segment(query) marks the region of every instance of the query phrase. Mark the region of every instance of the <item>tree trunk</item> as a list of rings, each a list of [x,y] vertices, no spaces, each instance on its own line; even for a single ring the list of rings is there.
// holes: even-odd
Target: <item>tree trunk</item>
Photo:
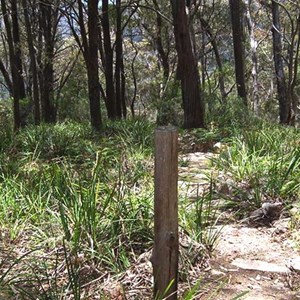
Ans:
[[[126,119],[127,115],[126,95],[126,80],[125,75],[124,60],[123,55],[122,53],[121,68],[121,92],[122,110],[122,114],[124,119]]]
[[[217,65],[218,69],[218,78],[222,102],[225,104],[227,95],[225,89],[225,82],[224,77],[223,66],[220,55],[217,43],[214,37],[211,29],[208,23],[205,19],[201,18],[200,19],[201,25],[203,29],[206,33],[209,38],[211,44],[214,52]]]
[[[197,64],[193,51],[190,36],[186,11],[186,5],[185,1],[181,1],[171,0],[172,11],[174,26],[174,30],[176,49],[178,57],[178,62],[177,77],[181,82],[181,86],[183,102],[184,116],[184,128],[197,128],[204,127],[204,105],[200,90],[200,81]]]
[[[38,73],[36,61],[36,56],[34,46],[32,30],[26,0],[22,0],[23,9],[27,38],[28,49],[30,58],[30,67],[32,79],[33,88],[33,92],[34,114],[34,120],[36,125],[40,124],[40,105],[39,94],[38,77]]]
[[[251,0],[248,0],[246,6],[246,14],[248,27],[250,43],[250,48],[252,63],[252,68],[251,72],[252,78],[252,93],[253,109],[255,113],[258,113],[259,100],[258,87],[258,67],[257,48],[257,44],[258,44],[255,37],[254,25],[252,19],[250,10],[251,4]]]
[[[53,17],[52,7],[49,1],[40,2],[41,18],[40,22],[44,40],[44,55],[42,75],[43,77],[43,85],[40,86],[41,90],[41,99],[43,103],[42,108],[42,112],[43,118],[46,123],[54,123],[56,120],[56,111],[54,103],[54,70],[53,66],[54,58],[54,40],[55,32],[53,32],[53,22],[57,21]]]
[[[87,13],[88,15],[88,34],[86,30],[83,3],[81,0],[77,0],[77,12],[75,6],[72,6],[73,14],[77,16],[76,20],[79,26],[80,31],[80,35],[78,34],[76,29],[73,24],[73,20],[69,15],[67,18],[70,28],[77,43],[83,55],[87,71],[88,87],[89,102],[91,125],[94,130],[100,131],[102,124],[100,101],[100,90],[101,86],[99,82],[98,63],[98,54],[99,32],[99,22],[98,8],[99,0],[92,0],[88,1]]]
[[[156,10],[156,34],[155,39],[156,49],[157,49],[163,70],[164,80],[167,81],[169,77],[170,69],[168,53],[165,50],[163,46],[162,33],[162,29],[163,23],[162,18],[157,0],[153,0],[153,3]]]
[[[297,114],[298,116],[298,98],[295,92],[295,88],[297,84],[298,70],[298,63],[300,43],[300,11],[296,20],[296,26],[292,19],[290,20],[291,26],[291,34],[288,52],[288,77],[287,88],[288,98],[290,102],[290,125],[295,125],[296,119]]]
[[[13,96],[13,85],[9,74],[6,67],[5,66],[2,60],[0,58],[0,70],[4,79],[6,88],[8,89],[10,96]]]
[[[26,97],[25,86],[23,76],[22,57],[20,40],[19,25],[18,16],[18,12],[17,1],[15,0],[11,0],[12,20],[12,26],[13,40],[15,52],[15,61],[17,70],[18,84],[19,93],[20,99],[24,99]]]
[[[6,31],[9,53],[9,58],[11,70],[12,77],[13,97],[13,106],[14,126],[14,130],[16,131],[21,127],[20,106],[20,101],[22,93],[20,90],[19,79],[19,75],[18,65],[15,52],[12,32],[11,25],[11,24],[6,6],[5,0],[1,0],[1,8],[3,16]]]
[[[104,70],[105,68],[106,90],[106,104],[108,116],[109,119],[114,119],[119,118],[116,107],[116,97],[114,88],[113,67],[113,50],[111,46],[110,29],[109,19],[108,4],[108,0],[102,0],[102,21],[103,35],[104,43],[105,59],[105,63]]]
[[[123,49],[122,28],[122,17],[121,4],[121,0],[117,0],[116,3],[116,31],[115,52],[116,56],[115,67],[115,75],[116,97],[116,112],[117,118],[121,118],[124,114],[122,103],[123,103],[122,94],[122,73],[121,75],[122,69],[121,71],[123,56]],[[126,116],[126,111],[125,113]],[[125,109],[126,110],[126,106]]]
[[[300,47],[300,12],[297,19],[297,25],[295,35],[295,39],[297,35],[297,42],[295,42],[295,55],[293,59],[293,75],[290,83],[291,99],[291,106],[293,110],[294,116],[294,123],[296,120],[296,118],[299,114],[299,105],[298,107],[299,101],[299,96],[295,91],[296,86],[298,82],[298,75],[299,77],[298,70],[299,55]]]
[[[279,103],[279,109],[280,123],[289,124],[290,118],[290,105],[288,97],[287,92],[285,77],[283,60],[282,55],[282,50],[281,29],[279,15],[279,6],[276,1],[272,1],[272,14],[273,26],[272,30],[273,38],[273,52],[275,69],[277,85],[277,91]]]
[[[246,89],[245,76],[244,45],[243,21],[242,15],[243,15],[242,3],[241,0],[229,0],[231,15],[232,26],[233,42],[234,49],[235,67],[235,71],[237,88],[238,96],[242,99],[245,106],[247,106],[247,94]]]
[[[89,45],[87,59],[86,64],[87,62],[88,87],[90,104],[90,108],[91,122],[93,128],[98,131],[101,129],[102,123],[100,103],[99,75],[98,72],[98,27],[97,29],[98,21],[98,0],[88,0],[88,31]]]

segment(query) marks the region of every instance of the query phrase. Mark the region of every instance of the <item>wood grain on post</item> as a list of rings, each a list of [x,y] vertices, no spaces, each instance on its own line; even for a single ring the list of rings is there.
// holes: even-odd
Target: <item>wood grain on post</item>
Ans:
[[[154,245],[153,249],[152,260],[154,279],[154,297],[161,299],[166,297],[173,300],[177,299],[177,285],[178,263],[178,196],[177,192],[178,176],[178,133],[175,127],[168,126],[156,129],[155,136],[155,184],[154,207]]]

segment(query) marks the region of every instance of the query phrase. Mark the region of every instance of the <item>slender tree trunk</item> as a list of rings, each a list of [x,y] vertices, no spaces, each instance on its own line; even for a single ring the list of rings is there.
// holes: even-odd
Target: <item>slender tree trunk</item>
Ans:
[[[44,84],[43,71],[44,68],[43,63],[43,58],[42,60],[44,48],[43,41],[43,33],[41,27],[41,19],[42,17],[40,9],[39,9],[37,14],[38,22],[39,29],[37,33],[37,46],[38,44],[36,51],[37,51],[36,56],[37,64],[37,68],[38,74],[37,72],[38,80],[39,91],[40,101],[40,106],[41,110],[40,112],[41,116],[41,120],[45,121],[44,120],[44,115],[45,107],[43,99],[42,101],[43,93],[43,88]]]
[[[56,21],[52,14],[54,13],[52,10],[51,2],[45,1],[40,3],[41,15],[41,26],[43,34],[44,42],[44,50],[43,71],[42,69],[43,82],[41,94],[41,98],[44,104],[42,107],[43,108],[42,115],[43,113],[43,118],[46,123],[54,123],[56,120],[56,111],[54,103],[54,69],[53,65],[54,59],[54,40],[55,32],[53,32],[53,22],[57,22]]]
[[[291,106],[293,110],[294,116],[294,123],[296,120],[296,116],[298,116],[299,112],[298,103],[299,105],[299,95],[298,97],[295,91],[295,88],[298,82],[298,64],[299,60],[300,42],[300,12],[297,18],[297,23],[295,35],[295,39],[297,36],[297,41],[295,47],[295,56],[293,59],[293,75],[290,83],[291,97]]]
[[[163,46],[162,32],[163,22],[159,6],[157,0],[153,0],[153,3],[156,10],[156,34],[155,39],[156,49],[157,49],[163,70],[164,80],[167,81],[169,77],[170,69],[168,53],[165,50]]]
[[[273,38],[273,52],[275,69],[277,85],[277,91],[279,103],[279,109],[280,123],[289,124],[290,120],[290,102],[288,98],[285,78],[284,67],[282,55],[282,49],[281,30],[279,14],[279,6],[276,1],[272,1],[272,12],[273,26],[272,30]]]
[[[238,96],[242,99],[245,106],[247,106],[247,95],[245,79],[245,63],[244,59],[245,55],[244,42],[243,19],[242,17],[243,13],[242,4],[241,0],[229,0],[231,15],[232,26],[233,40],[234,49],[235,67],[235,71],[237,88]]]
[[[24,99],[26,98],[25,85],[23,76],[22,55],[20,37],[19,25],[18,12],[18,5],[17,0],[11,0],[12,28],[13,39],[15,52],[15,60],[17,71],[17,89],[19,90],[19,94],[20,100]],[[24,103],[20,108],[20,118],[21,126],[23,127],[26,125],[28,116],[29,115],[31,103],[25,102]]]
[[[183,100],[184,118],[184,128],[195,128],[204,127],[204,106],[202,96],[200,90],[200,81],[197,63],[193,53],[188,24],[188,19],[186,13],[186,1],[181,1],[171,0],[174,27],[174,31],[177,55],[178,55],[178,62],[177,77],[181,82],[181,87]]]
[[[292,29],[288,54],[288,75],[287,90],[288,96],[290,103],[290,124],[295,126],[296,117],[298,109],[298,100],[295,91],[297,81],[298,73],[298,61],[299,55],[300,39],[299,41],[300,35],[300,13],[296,20],[296,25],[291,19],[291,27]]]
[[[81,0],[77,0],[77,11],[73,6],[72,8],[74,13],[77,17],[77,21],[80,31],[80,37],[73,25],[72,18],[68,17],[67,19],[74,37],[83,55],[87,71],[88,87],[89,103],[91,123],[92,128],[97,131],[100,131],[102,124],[100,101],[100,90],[101,86],[99,82],[98,63],[99,23],[99,17],[98,10],[99,0],[89,0],[87,9],[88,21],[88,32],[87,34],[85,23],[83,2]]]
[[[251,6],[252,0],[248,0],[246,6],[246,14],[248,27],[250,43],[250,48],[252,63],[252,68],[251,72],[252,80],[252,91],[253,109],[255,113],[258,113],[259,101],[259,96],[258,91],[259,93],[258,84],[258,68],[257,47],[257,43],[254,32],[254,25],[252,20],[250,8]]]
[[[126,80],[125,76],[124,59],[122,54],[121,69],[121,92],[122,110],[122,115],[125,120],[127,116],[126,93]]]
[[[218,47],[217,43],[214,37],[211,29],[208,23],[204,18],[200,18],[201,25],[203,29],[206,33],[209,38],[211,44],[214,52],[217,65],[218,69],[218,78],[221,96],[222,101],[225,105],[226,101],[226,97],[227,97],[225,89],[225,82],[224,77],[223,66]]]
[[[5,82],[6,87],[8,90],[10,95],[13,96],[13,85],[9,74],[2,60],[0,58],[0,72],[1,72]]]
[[[18,16],[18,12],[17,1],[15,0],[11,0],[12,20],[12,28],[13,38],[15,53],[15,61],[17,70],[18,82],[18,87],[20,96],[20,100],[26,97],[25,86],[23,76],[22,57],[20,40],[19,25]]]
[[[122,28],[122,17],[121,4],[121,0],[117,0],[116,3],[116,31],[115,52],[115,77],[116,99],[116,112],[117,118],[122,118],[123,114],[124,114],[123,109],[122,102],[123,104],[122,93],[122,84],[121,71],[123,56],[123,49]]]
[[[137,93],[137,78],[135,70],[135,61],[138,54],[138,49],[135,44],[133,40],[131,38],[131,44],[132,46],[135,51],[135,53],[131,61],[131,69],[133,81],[133,94],[132,98],[130,102],[130,108],[132,116],[133,117],[135,117],[135,105]]]
[[[13,97],[13,104],[14,126],[14,130],[16,131],[21,127],[20,106],[20,98],[22,93],[21,92],[19,88],[19,71],[17,66],[18,66],[15,52],[12,31],[11,24],[8,13],[6,5],[5,0],[1,0],[1,8],[3,16],[5,28],[6,30],[7,38],[9,53],[9,58],[11,70],[12,77]]]
[[[102,0],[102,19],[103,37],[104,41],[105,61],[105,68],[106,90],[106,103],[108,118],[115,119],[119,117],[117,111],[116,102],[116,98],[114,85],[113,70],[113,50],[111,46],[110,29],[109,17],[108,6],[108,0]]]
[[[27,37],[27,41],[30,59],[30,68],[32,77],[33,91],[34,114],[34,120],[36,125],[40,124],[40,105],[39,94],[38,77],[38,73],[36,61],[36,55],[34,47],[33,36],[32,32],[30,18],[29,20],[28,7],[26,1],[27,0],[22,0],[22,2],[24,17],[26,29]]]
[[[98,72],[98,17],[98,0],[88,0],[88,33],[89,45],[88,50],[87,61],[88,87],[90,103],[90,107],[91,123],[93,128],[98,131],[101,129],[102,123],[100,103],[99,75]]]

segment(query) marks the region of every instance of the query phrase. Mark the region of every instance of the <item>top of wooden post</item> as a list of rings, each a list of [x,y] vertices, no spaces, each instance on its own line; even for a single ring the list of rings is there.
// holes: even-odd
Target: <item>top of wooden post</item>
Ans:
[[[177,127],[176,127],[172,125],[169,125],[165,126],[160,126],[156,128],[156,131],[177,131]]]

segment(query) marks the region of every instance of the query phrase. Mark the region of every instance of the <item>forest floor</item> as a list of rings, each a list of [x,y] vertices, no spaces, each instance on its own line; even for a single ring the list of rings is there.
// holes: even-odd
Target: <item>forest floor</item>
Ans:
[[[198,261],[187,271],[190,287],[199,284],[199,289],[191,299],[231,300],[235,299],[252,300],[269,300],[273,299],[284,300],[300,299],[300,258],[299,253],[290,233],[290,217],[281,217],[269,226],[251,226],[246,223],[239,223],[231,217],[232,222],[215,226],[218,237],[211,254]],[[193,202],[208,185],[206,173],[211,171],[210,159],[216,155],[210,152],[196,152],[192,153],[181,154],[179,159],[184,166],[179,166],[179,195],[185,195]],[[134,266],[123,275],[118,281],[121,285],[110,282],[105,283],[109,287],[111,299],[124,299],[121,295],[120,286],[126,287],[126,299],[150,299],[152,282],[152,270],[150,260],[151,250],[140,257]],[[182,292],[188,288],[187,283],[179,281],[179,295],[182,296]],[[185,238],[180,235],[181,255]],[[187,241],[192,244],[197,245],[195,241]],[[184,268],[184,264],[180,264],[180,268]],[[226,174],[222,174],[222,178],[226,177]]]
[[[216,285],[210,285],[210,290],[206,293],[199,295],[199,299],[206,299],[227,300],[231,299],[260,300],[278,299],[282,300],[293,299],[300,299],[300,256],[295,244],[292,239],[290,233],[290,217],[280,217],[279,220],[274,221],[271,226],[257,226],[253,227],[246,223],[239,223],[235,222],[223,225],[218,225],[216,229],[220,234],[205,271],[202,283],[204,285],[209,282],[215,282]],[[188,167],[180,168],[179,178],[190,178],[190,184],[197,186],[201,185],[205,187],[205,180],[200,179],[202,175],[211,168],[209,161],[216,154],[200,152],[185,154],[180,158],[188,163]],[[191,200],[199,194],[199,188],[194,196],[195,188],[188,191]],[[185,179],[181,182],[181,189],[185,184]],[[215,294],[212,295],[211,289],[215,290]],[[226,178],[226,174],[222,174],[222,178]]]
[[[152,156],[140,153],[140,145],[133,139],[129,142],[132,126],[122,138],[109,140],[104,150],[95,143],[95,149],[101,153],[103,162],[95,161],[93,147],[84,152],[89,163],[77,164],[77,156],[73,146],[78,144],[75,138],[69,158],[79,169],[67,169],[65,164],[59,165],[56,155],[50,160],[47,145],[44,155],[38,159],[28,150],[21,148],[19,156],[10,158],[1,187],[2,222],[0,230],[0,299],[43,299],[140,300],[152,299],[153,272],[150,260],[152,240],[153,200],[153,163]],[[227,152],[217,153],[227,148],[215,149],[215,141],[191,138],[188,134],[180,136],[179,172],[178,188],[179,192],[179,263],[178,300],[235,300],[300,299],[300,270],[299,239],[300,210],[297,206],[298,193],[288,201],[278,193],[278,199],[270,199],[270,193],[265,193],[264,186],[259,186],[260,197],[254,198],[253,188],[258,181],[251,185],[245,176],[235,177],[227,169],[228,164],[218,164]],[[80,199],[95,199],[98,206],[109,203],[111,207],[106,216],[96,219],[99,248],[96,253],[84,235],[77,247],[72,247],[72,239],[68,240],[64,237],[77,228],[75,219],[86,220],[85,206],[78,212]],[[264,202],[279,204],[284,201],[285,206],[278,216],[267,225],[250,223],[248,218]],[[110,176],[106,179],[105,174],[92,172],[101,182],[105,188],[103,194],[113,195],[107,198],[100,194],[90,198],[90,175],[89,166],[98,166],[99,162]],[[295,187],[299,189],[300,167],[300,152],[293,152],[293,156],[284,156],[288,170],[295,170]],[[287,134],[281,129],[271,134],[258,135],[255,131],[256,144],[265,150],[265,143],[259,144],[260,139],[264,140],[266,135],[273,142],[271,147],[278,148],[274,141]],[[270,167],[267,160],[255,160],[242,150],[239,160],[254,167],[259,162],[261,168]],[[294,144],[298,145],[298,134],[291,142],[291,147],[270,158],[279,160],[273,171],[276,175],[283,165],[281,153],[292,152]],[[115,167],[117,156],[114,146],[125,140],[119,167]],[[120,185],[120,193],[113,194],[110,185],[120,178],[129,184]],[[111,226],[111,219],[131,221],[118,227]],[[10,178],[10,168],[18,170],[19,178]],[[78,173],[85,188],[78,193]],[[57,205],[57,200],[63,201],[65,210],[61,211]],[[145,209],[145,216],[136,215],[136,211]],[[65,219],[69,221],[67,228],[61,228]],[[82,148],[78,146],[78,157],[82,157]],[[131,239],[124,239],[129,234],[136,243],[129,243]],[[63,140],[60,135],[64,130],[59,130],[57,141]],[[123,154],[129,143],[131,152]],[[57,144],[53,143],[50,148],[57,149]],[[232,173],[237,165],[230,165]],[[291,173],[282,173],[284,179]],[[130,194],[132,186],[137,190]],[[258,168],[253,168],[256,177]],[[57,189],[51,189],[54,182]],[[231,143],[227,153],[233,148]],[[260,172],[268,177],[268,172]],[[143,136],[136,130],[138,137]],[[150,153],[150,147],[145,149]]]

